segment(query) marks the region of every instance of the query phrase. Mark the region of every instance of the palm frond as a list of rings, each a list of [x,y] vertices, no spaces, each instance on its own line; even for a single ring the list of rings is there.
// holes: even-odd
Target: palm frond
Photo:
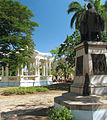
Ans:
[[[78,2],[71,2],[71,5],[70,3],[69,7],[67,11],[69,15],[70,12],[78,11],[77,10],[82,8],[81,4]]]
[[[72,29],[73,25],[73,24],[76,19],[78,16],[80,11],[76,11],[78,12],[75,12],[71,20],[71,21],[70,25]]]
[[[75,28],[79,30],[80,22],[80,15],[81,15],[80,13],[77,17],[75,24]]]
[[[70,3],[69,8],[75,5],[78,6],[82,7],[80,6],[82,5],[78,2],[76,1],[74,1]]]
[[[78,8],[74,7],[73,8],[69,8],[67,11],[68,14],[72,12],[78,11],[80,8],[76,7]]]

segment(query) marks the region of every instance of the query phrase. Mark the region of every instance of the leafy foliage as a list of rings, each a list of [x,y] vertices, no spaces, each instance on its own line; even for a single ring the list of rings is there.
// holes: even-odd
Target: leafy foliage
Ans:
[[[3,91],[3,95],[10,95],[15,94],[20,95],[23,94],[21,95],[29,93],[30,94],[38,92],[43,92],[48,91],[48,88],[42,87],[21,87],[17,88],[13,88],[7,89]]]
[[[54,53],[55,58],[52,65],[52,75],[57,76],[58,74],[61,75],[63,74],[65,77],[66,78],[70,75],[68,74],[74,73],[75,57],[74,59],[75,55],[75,52],[74,47],[78,44],[80,43],[80,35],[78,30],[75,30],[77,31],[73,31],[75,32],[70,36],[67,35],[67,37],[63,44],[61,44],[58,48],[58,50],[51,50],[55,52]]]
[[[74,67],[74,62],[75,58],[74,60],[75,54],[75,50],[74,49],[76,45],[80,43],[80,35],[78,30],[74,31],[74,32],[71,36],[67,36],[67,37],[63,44],[60,45],[59,51],[58,54],[60,58],[62,55],[65,57],[66,62],[70,67]]]
[[[56,107],[52,109],[51,109],[47,112],[48,114],[48,120],[72,120],[73,118],[74,117],[70,114],[73,113],[65,107],[64,108],[62,107],[58,108],[60,107]]]
[[[58,63],[56,67],[56,71],[58,75],[59,74],[61,76],[65,76],[63,77],[68,78],[71,73],[74,73],[74,69],[73,68],[69,66],[69,63],[68,65],[66,61],[62,62],[61,61],[59,62]]]
[[[29,60],[27,59],[32,55],[34,46],[34,43],[32,39],[32,32],[35,30],[34,27],[39,27],[39,26],[36,22],[32,21],[31,20],[32,16],[33,18],[34,16],[30,9],[27,8],[29,7],[19,4],[21,3],[17,1],[7,0],[0,0],[0,35],[0,61],[3,66],[6,66],[7,63],[10,64],[11,67],[12,66],[11,70],[12,69],[14,64],[15,66],[15,67],[20,64],[25,62]]]
[[[54,60],[58,59],[58,55],[59,47],[56,47],[56,49],[53,49],[50,51],[52,55],[54,58]]]

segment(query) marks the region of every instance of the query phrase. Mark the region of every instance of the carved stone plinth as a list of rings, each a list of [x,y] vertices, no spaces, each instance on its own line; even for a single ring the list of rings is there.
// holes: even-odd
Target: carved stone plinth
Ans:
[[[99,95],[107,94],[107,43],[101,42],[89,42],[85,43],[82,43],[75,47],[76,53],[75,62],[76,68],[74,82],[70,89],[71,92],[80,95],[90,95],[94,94]]]

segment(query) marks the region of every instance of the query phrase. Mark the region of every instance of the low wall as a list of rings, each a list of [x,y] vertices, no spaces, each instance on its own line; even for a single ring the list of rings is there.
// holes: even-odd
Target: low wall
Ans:
[[[6,77],[8,76],[2,76],[4,77],[0,77],[0,87],[11,86],[15,87],[20,86],[20,77],[18,76],[12,76]]]
[[[23,87],[36,86],[41,86],[53,84],[53,82],[52,81],[42,80],[38,81],[30,80],[24,80],[20,82],[20,86]]]
[[[13,76],[9,77],[11,76],[7,77],[6,76],[4,77],[0,77],[1,78],[0,81],[0,87],[11,86],[15,87],[18,86],[24,87],[37,86],[41,86],[53,84],[51,77],[48,77],[48,79],[43,79],[43,76],[41,80],[41,77],[37,77],[36,75],[36,80],[34,80],[34,77],[30,76],[32,77],[28,76],[28,80],[27,77],[27,76],[22,77],[24,76]],[[25,77],[26,79],[24,79]],[[31,79],[30,81],[30,77]],[[33,81],[32,79],[33,78]]]

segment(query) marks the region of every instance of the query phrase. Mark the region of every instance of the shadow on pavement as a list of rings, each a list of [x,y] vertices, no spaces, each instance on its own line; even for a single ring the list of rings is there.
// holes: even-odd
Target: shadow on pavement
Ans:
[[[68,91],[71,84],[71,82],[66,82],[68,83],[59,83],[46,86],[44,87],[46,87],[50,90],[55,90]]]
[[[1,119],[0,120],[46,120],[47,118],[47,112],[46,114],[47,110],[48,110],[53,107],[44,108],[40,107],[42,108],[33,109],[21,110],[21,109],[13,111],[5,112],[1,113]]]

